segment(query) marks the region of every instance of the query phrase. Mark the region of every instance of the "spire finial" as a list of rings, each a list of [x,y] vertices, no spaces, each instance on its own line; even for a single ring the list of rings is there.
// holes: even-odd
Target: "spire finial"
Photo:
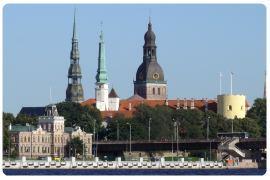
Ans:
[[[149,24],[151,24],[151,9],[149,9]]]
[[[76,7],[74,7],[74,17],[73,30],[73,39],[76,39]]]
[[[101,28],[100,33],[100,42],[103,42],[103,21],[101,21],[100,24],[100,30]]]

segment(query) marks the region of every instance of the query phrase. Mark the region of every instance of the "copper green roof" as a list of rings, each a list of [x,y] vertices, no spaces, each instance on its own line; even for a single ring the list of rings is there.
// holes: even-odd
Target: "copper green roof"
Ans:
[[[99,83],[103,83],[103,84],[107,83],[108,78],[107,74],[106,65],[105,52],[105,48],[103,36],[103,32],[101,30],[100,39],[99,46],[98,63],[98,67],[96,77],[96,82]]]

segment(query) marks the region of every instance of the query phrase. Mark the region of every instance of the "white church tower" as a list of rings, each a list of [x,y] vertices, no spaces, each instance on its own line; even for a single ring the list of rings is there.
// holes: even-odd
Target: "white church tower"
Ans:
[[[105,63],[105,50],[103,37],[103,33],[101,30],[99,46],[98,64],[98,68],[96,78],[95,99],[96,97],[96,107],[101,111],[107,111],[109,108],[108,92],[109,92],[108,86],[108,82],[107,84],[108,78]]]

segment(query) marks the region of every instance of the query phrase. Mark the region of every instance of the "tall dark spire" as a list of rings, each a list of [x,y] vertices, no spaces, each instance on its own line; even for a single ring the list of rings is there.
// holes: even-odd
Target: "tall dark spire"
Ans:
[[[79,102],[83,101],[84,99],[83,90],[81,82],[82,75],[81,73],[81,69],[79,63],[79,56],[78,41],[76,35],[76,8],[74,11],[73,34],[72,37],[72,48],[70,54],[70,65],[68,73],[68,86],[66,92],[66,101]]]
[[[76,39],[76,7],[74,11],[74,16],[73,29],[73,35],[72,39]]]

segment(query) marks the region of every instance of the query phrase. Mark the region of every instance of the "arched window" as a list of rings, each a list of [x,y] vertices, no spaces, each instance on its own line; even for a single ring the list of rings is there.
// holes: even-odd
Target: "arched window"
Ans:
[[[229,111],[232,111],[232,105],[229,105],[228,108]]]
[[[160,95],[160,88],[158,88],[158,95]]]
[[[153,93],[154,95],[155,93],[155,88],[152,89]]]

